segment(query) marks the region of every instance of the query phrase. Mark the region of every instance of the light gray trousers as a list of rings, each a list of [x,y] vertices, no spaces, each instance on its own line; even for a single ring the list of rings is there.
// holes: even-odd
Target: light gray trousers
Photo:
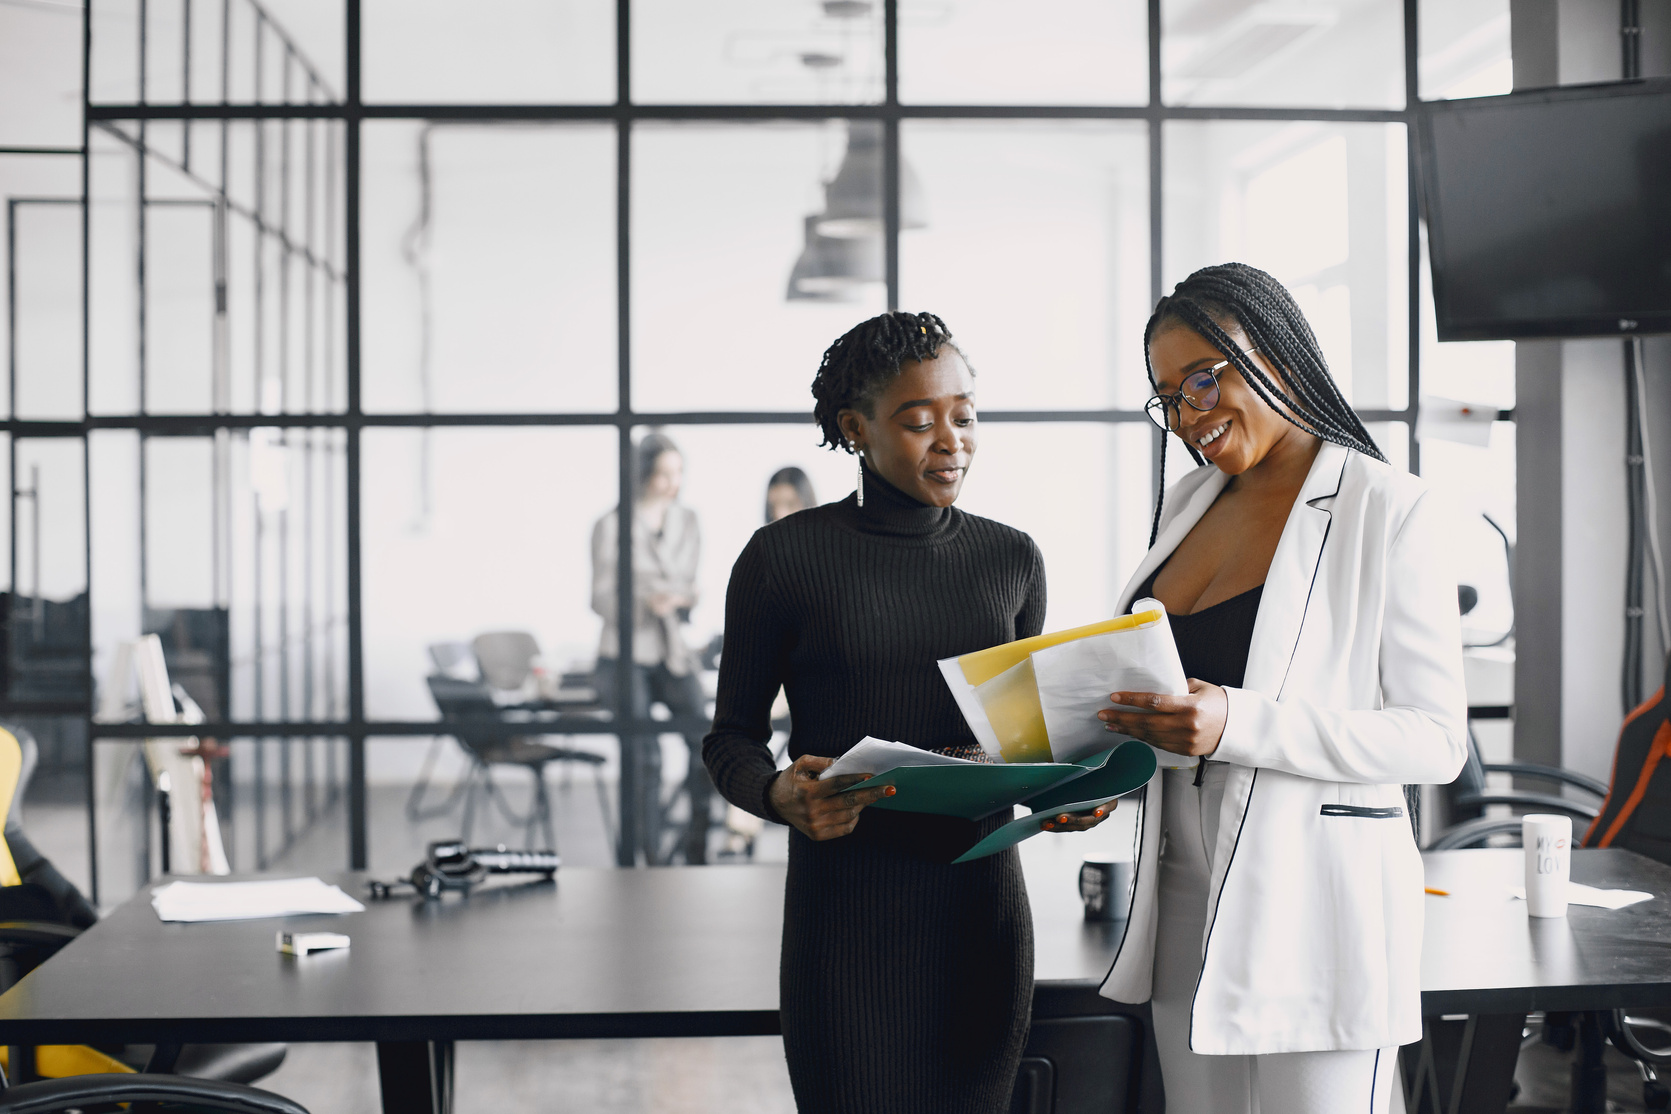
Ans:
[[[1168,1114],[1400,1114],[1405,1107],[1393,1088],[1397,1048],[1256,1055],[1198,1055],[1189,1049],[1190,1012],[1201,967],[1212,849],[1215,843],[1228,766],[1216,762],[1207,766],[1201,787],[1194,786],[1195,770],[1166,770],[1162,819],[1164,836],[1158,877],[1159,921],[1157,930],[1152,1009]],[[1221,924],[1218,931],[1234,931]]]

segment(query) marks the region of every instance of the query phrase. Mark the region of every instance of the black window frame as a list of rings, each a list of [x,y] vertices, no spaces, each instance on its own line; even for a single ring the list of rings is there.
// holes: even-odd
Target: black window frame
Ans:
[[[268,739],[332,737],[347,742],[348,866],[363,870],[368,859],[365,745],[368,737],[434,736],[435,722],[371,721],[365,715],[361,596],[361,437],[366,428],[609,426],[617,430],[619,491],[630,491],[632,435],[639,426],[807,424],[805,412],[640,412],[632,409],[631,290],[631,135],[638,121],[780,121],[877,120],[883,127],[885,281],[889,308],[898,307],[900,131],[906,120],[1126,120],[1146,123],[1149,149],[1150,302],[1162,295],[1164,125],[1171,121],[1295,121],[1397,123],[1407,128],[1407,394],[1405,407],[1358,410],[1365,422],[1405,422],[1410,469],[1421,470],[1415,422],[1420,395],[1420,232],[1416,180],[1419,0],[1402,0],[1404,107],[1395,109],[1357,109],[1170,106],[1161,99],[1162,1],[1147,0],[1148,103],[1133,106],[929,105],[899,103],[898,0],[883,0],[884,96],[875,104],[639,104],[632,101],[631,0],[615,0],[615,101],[611,104],[366,104],[361,94],[361,0],[344,0],[345,87],[338,98],[309,66],[307,103],[149,103],[144,98],[144,34],[140,33],[141,99],[138,103],[96,103],[90,99],[91,17],[83,16],[83,129],[80,149],[30,149],[26,152],[82,159],[83,418],[79,421],[2,420],[0,426],[12,437],[80,437],[86,459],[88,439],[97,430],[131,430],[143,436],[213,435],[259,428],[343,430],[346,473],[346,716],[342,720],[231,722],[187,726],[95,723],[91,695],[84,706],[47,709],[0,700],[0,712],[79,715],[91,742],[191,735]],[[152,414],[117,416],[87,414],[89,358],[89,144],[93,131],[129,121],[247,121],[326,120],[342,128],[346,409],[340,412],[269,414]],[[617,406],[605,413],[366,413],[361,406],[361,134],[365,121],[404,119],[465,122],[584,121],[612,123],[616,132]],[[1149,423],[1142,409],[983,410],[985,422]],[[661,732],[676,724],[634,720],[626,706],[618,706],[607,733]],[[619,614],[632,615],[631,549],[620,547]],[[98,856],[90,763],[87,799],[95,900]],[[544,731],[598,734],[598,720],[558,720]],[[630,536],[631,502],[622,498],[618,511],[622,537]],[[83,471],[88,488],[87,567],[92,568],[91,478]],[[616,689],[625,705],[631,660],[622,659]],[[87,692],[93,693],[90,617],[87,624]],[[1153,442],[1157,456],[1163,442],[1157,430]],[[294,48],[269,18],[288,51]],[[316,88],[329,99],[314,101]]]

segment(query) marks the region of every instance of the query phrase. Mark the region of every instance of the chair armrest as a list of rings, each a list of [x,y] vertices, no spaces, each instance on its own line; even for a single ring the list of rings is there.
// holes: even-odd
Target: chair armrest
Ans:
[[[1606,797],[1609,787],[1599,780],[1568,770],[1535,764],[1511,762],[1507,763],[1487,763],[1482,766],[1487,773],[1506,773],[1519,776],[1540,778],[1565,784],[1588,791],[1600,797]]]
[[[607,761],[604,756],[590,752],[552,746],[550,760],[555,761],[570,761],[597,766],[603,765]]]
[[[1447,850],[1471,847],[1482,844],[1492,836],[1499,834],[1518,834],[1522,828],[1519,818],[1505,818],[1483,817],[1461,823],[1443,831],[1428,844],[1426,850]]]
[[[1557,795],[1515,790],[1459,795],[1455,800],[1456,805],[1464,807],[1495,805],[1519,806],[1534,809],[1560,812],[1592,821],[1599,812],[1597,806],[1567,799]]]
[[[140,1073],[88,1075],[26,1083],[0,1093],[0,1114],[55,1114],[66,1109],[106,1103],[160,1102],[188,1103],[194,1108],[240,1114],[309,1114],[303,1107],[284,1097],[244,1085],[179,1076]]]
[[[79,928],[55,922],[37,921],[9,921],[0,923],[0,945],[20,945],[25,946],[59,948],[75,938],[83,931]]]

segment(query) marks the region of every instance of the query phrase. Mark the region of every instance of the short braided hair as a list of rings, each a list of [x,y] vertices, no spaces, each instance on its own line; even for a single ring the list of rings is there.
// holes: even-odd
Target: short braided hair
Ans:
[[[830,345],[824,353],[810,390],[815,399],[814,418],[823,433],[823,445],[852,452],[838,425],[838,415],[842,409],[855,409],[872,418],[875,398],[898,376],[905,362],[933,360],[944,346],[963,354],[943,320],[935,314],[890,311],[860,323]]]
[[[1316,336],[1289,290],[1267,272],[1243,263],[1227,263],[1199,269],[1177,285],[1171,295],[1161,298],[1144,331],[1145,364],[1151,386],[1157,385],[1147,351],[1154,336],[1171,325],[1186,325],[1216,347],[1239,370],[1248,386],[1266,405],[1302,431],[1385,462],[1385,456],[1333,380]],[[1252,346],[1280,369],[1288,390],[1269,376],[1231,338],[1227,329],[1238,326]],[[1159,485],[1151,531],[1151,547],[1157,537],[1165,493],[1165,451],[1159,464]],[[1198,465],[1205,460],[1193,446],[1185,445]]]

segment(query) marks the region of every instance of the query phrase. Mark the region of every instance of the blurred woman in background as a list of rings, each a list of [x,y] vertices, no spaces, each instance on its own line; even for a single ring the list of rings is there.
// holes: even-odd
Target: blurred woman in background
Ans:
[[[679,499],[685,463],[671,438],[654,431],[638,441],[634,457],[636,485],[632,539],[634,607],[631,650],[633,683],[627,710],[636,718],[648,718],[652,701],[664,704],[675,717],[687,719],[705,718],[706,702],[699,682],[697,657],[685,641],[682,627],[698,597],[696,579],[700,556],[700,531],[696,513]],[[621,652],[621,626],[617,617],[617,515],[613,510],[596,521],[592,537],[592,609],[604,619],[598,654],[597,683],[603,703],[613,705],[616,698],[617,660]],[[638,845],[653,864],[661,842],[660,751],[657,735],[623,736],[622,777],[628,784],[624,796],[637,802],[638,832],[629,834],[623,817],[622,851]],[[712,785],[700,758],[701,732],[684,731],[691,758],[685,786],[692,809],[681,847],[686,863],[705,863]]]
[[[810,480],[801,468],[788,465],[774,473],[768,482],[766,491],[765,520],[768,525],[796,512],[816,506],[817,500]]]
[[[765,501],[765,524],[770,525],[794,513],[816,506],[817,500],[810,479],[800,467],[787,466],[777,470],[768,480]],[[753,858],[756,840],[763,828],[763,819],[732,804],[728,804],[726,812],[726,843],[720,854]],[[789,710],[786,697],[781,687],[772,705],[771,718],[774,723],[787,719]],[[774,760],[781,760],[782,746],[773,749]]]

